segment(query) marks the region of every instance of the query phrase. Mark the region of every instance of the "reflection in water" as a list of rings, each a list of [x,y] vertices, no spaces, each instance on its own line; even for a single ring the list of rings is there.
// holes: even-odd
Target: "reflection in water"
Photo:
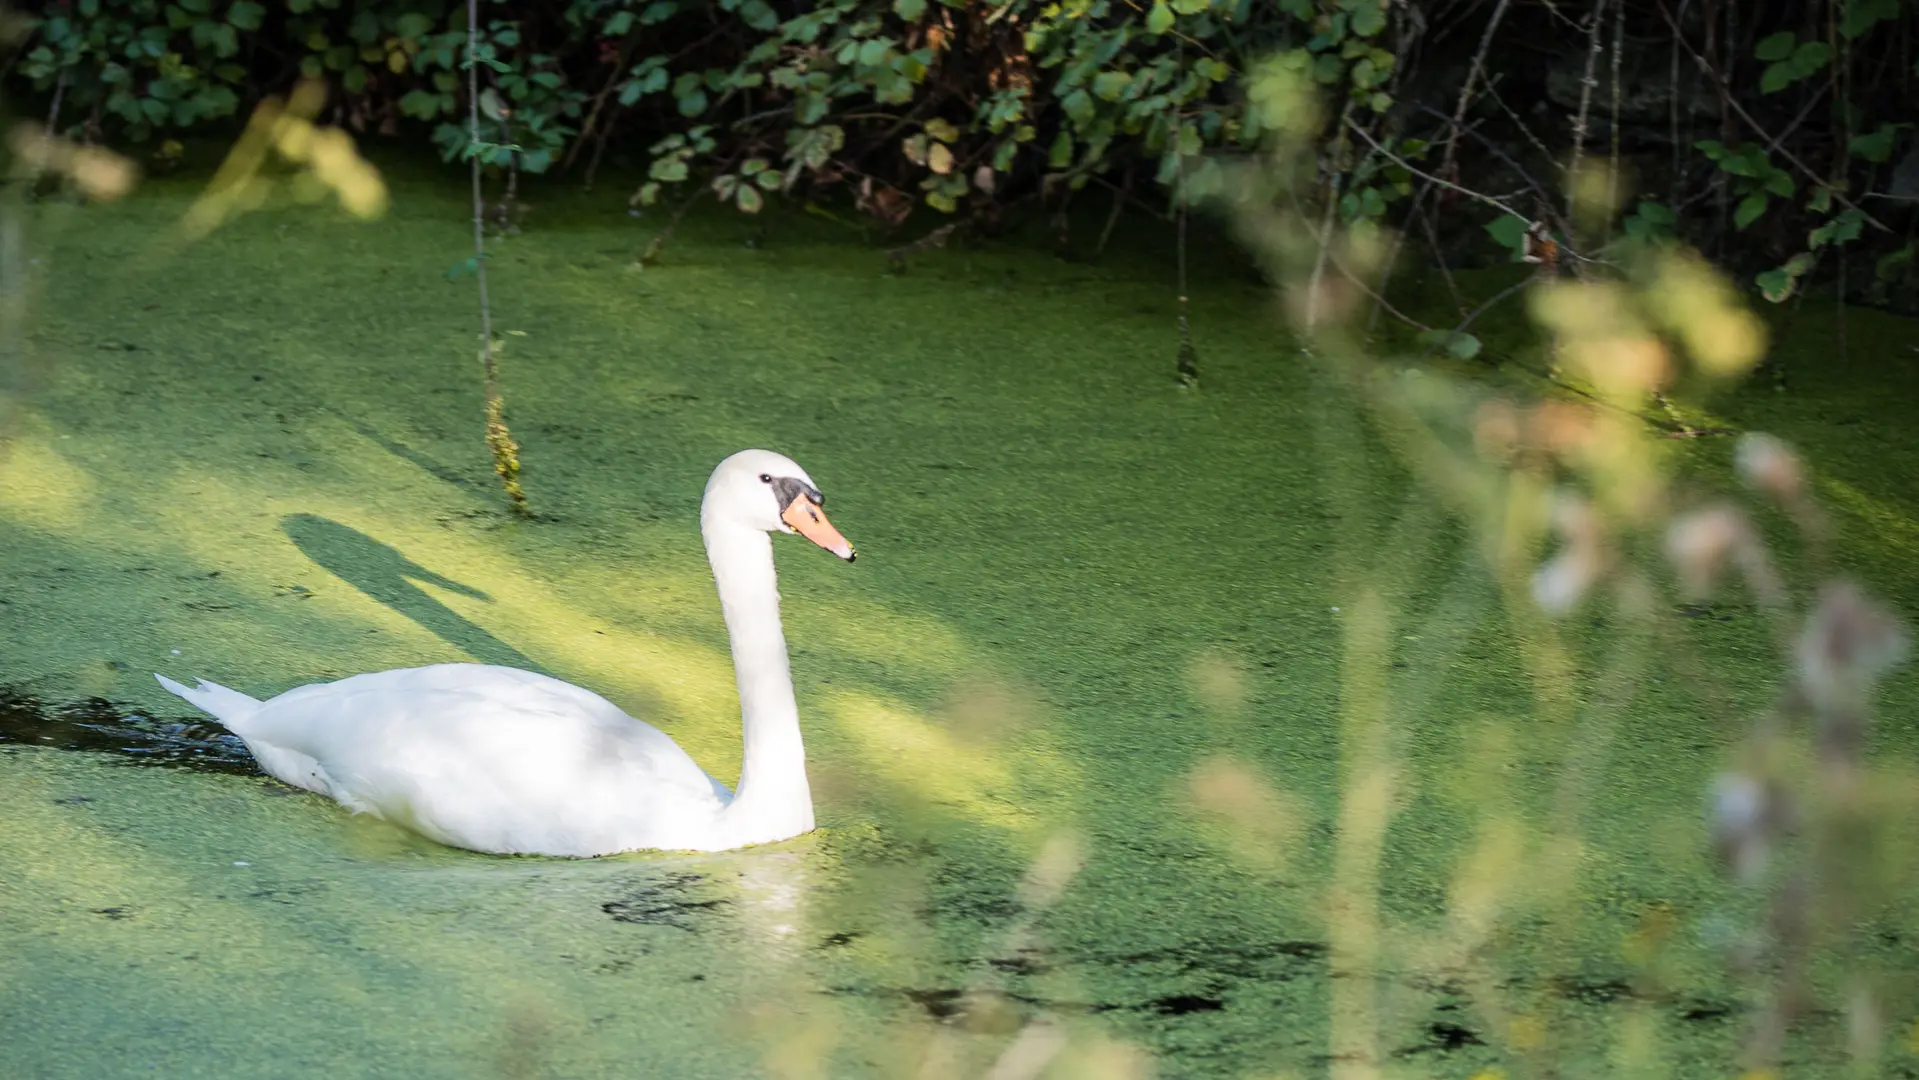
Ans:
[[[808,864],[799,854],[792,852],[766,852],[742,861],[737,894],[745,930],[761,947],[771,949],[773,958],[784,962],[797,958],[805,936],[798,932],[807,924],[804,901],[808,894]]]
[[[416,564],[395,549],[343,524],[312,514],[292,514],[282,519],[282,528],[297,547],[318,565],[483,663],[497,664],[545,673],[543,669],[521,653],[441,603],[416,585],[415,581],[491,603],[488,594],[442,576]]]

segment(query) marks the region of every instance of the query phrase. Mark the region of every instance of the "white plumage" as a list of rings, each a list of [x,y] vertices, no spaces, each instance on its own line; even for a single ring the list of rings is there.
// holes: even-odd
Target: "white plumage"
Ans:
[[[156,674],[162,686],[215,717],[244,741],[264,769],[276,778],[417,831],[442,843],[485,852],[585,856],[640,849],[722,850],[795,836],[813,828],[813,814],[779,608],[769,531],[798,532],[850,562],[854,551],[822,515],[818,491],[796,463],[766,451],[744,451],[719,464],[702,502],[702,529],[727,622],[742,702],[744,762],[737,794],[708,775],[671,738],[592,692],[543,675],[493,665],[445,664],[367,674],[295,688],[263,702],[204,680],[193,689]]]

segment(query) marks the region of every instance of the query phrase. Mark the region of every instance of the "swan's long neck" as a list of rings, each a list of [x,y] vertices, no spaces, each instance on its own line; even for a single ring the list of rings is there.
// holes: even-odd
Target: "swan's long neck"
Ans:
[[[727,625],[742,710],[743,744],[742,768],[734,799],[725,812],[730,828],[741,832],[740,843],[768,842],[812,830],[814,818],[797,709],[779,611],[779,598],[770,538],[764,531],[713,521],[702,515],[702,531]]]

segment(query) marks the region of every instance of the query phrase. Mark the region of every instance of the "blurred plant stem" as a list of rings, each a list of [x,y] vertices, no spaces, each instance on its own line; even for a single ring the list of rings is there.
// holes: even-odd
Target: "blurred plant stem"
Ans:
[[[480,348],[485,404],[485,440],[509,502],[509,509],[515,516],[529,516],[527,500],[519,480],[519,448],[506,424],[504,404],[499,388],[497,348],[492,329],[486,269],[485,226],[479,119],[478,0],[468,0],[467,68],[469,101],[469,161],[471,178],[475,269],[481,318]]]

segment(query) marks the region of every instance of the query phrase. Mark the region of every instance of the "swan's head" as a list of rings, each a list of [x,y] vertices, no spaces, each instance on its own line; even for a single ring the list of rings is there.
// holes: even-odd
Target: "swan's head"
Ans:
[[[823,510],[824,497],[807,473],[788,457],[769,451],[756,449],[737,452],[721,462],[709,478],[702,505],[702,521],[725,522],[768,532],[798,533],[833,554],[851,563],[857,552],[826,517]]]

